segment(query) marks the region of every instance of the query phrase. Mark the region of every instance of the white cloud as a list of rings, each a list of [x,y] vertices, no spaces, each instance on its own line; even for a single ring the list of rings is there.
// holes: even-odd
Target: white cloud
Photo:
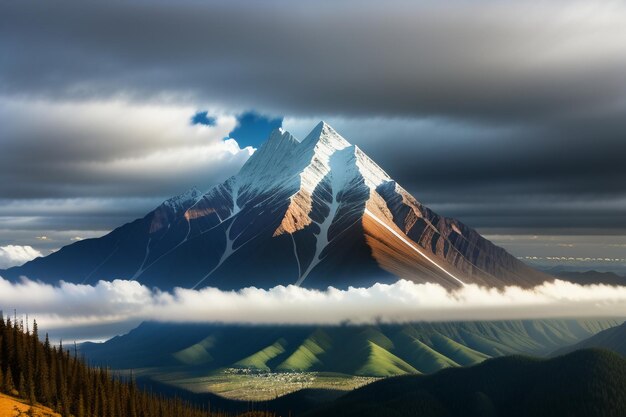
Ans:
[[[336,324],[347,321],[355,323],[420,321],[523,319],[569,317],[626,317],[626,288],[602,285],[583,286],[562,281],[543,284],[532,289],[509,287],[501,291],[470,285],[454,292],[448,292],[441,286],[434,284],[417,284],[403,280],[393,284],[377,284],[368,288],[352,288],[345,290],[330,288],[325,291],[311,290],[293,286],[278,286],[268,290],[248,288],[237,291],[223,291],[213,288],[194,290],[177,288],[172,292],[164,292],[146,287],[135,281],[116,280],[111,282],[101,281],[94,286],[65,283],[56,286],[25,280],[15,284],[0,278],[0,306],[6,310],[14,309],[37,319],[43,329],[54,329],[81,326],[89,327],[147,320],[182,322],[268,323],[279,324]]]
[[[35,258],[42,256],[42,253],[30,246],[10,245],[0,246],[0,269],[5,269],[11,267],[20,265]]]
[[[205,191],[236,173],[254,151],[251,147],[240,147],[236,140],[227,137],[237,124],[236,116],[213,108],[176,103],[165,100],[158,103],[135,103],[122,99],[71,101],[53,101],[22,97],[0,96],[0,124],[2,131],[0,142],[0,227],[0,245],[17,242],[45,249],[59,246],[58,230],[109,230],[133,219],[144,215],[167,198],[180,194],[193,186]],[[215,120],[215,126],[193,125],[191,119],[199,109],[206,109]],[[27,230],[38,238],[18,236]],[[83,236],[83,231],[73,236]]]
[[[0,98],[0,123],[3,127],[3,146],[10,158],[0,158],[0,175],[8,180],[0,184],[0,194],[6,197],[43,196],[57,197],[102,196],[174,195],[194,186],[206,188],[222,181],[237,172],[254,150],[249,147],[241,148],[237,142],[228,136],[237,124],[236,117],[216,110],[210,110],[215,119],[215,126],[193,125],[190,118],[200,109],[190,104],[162,103],[134,103],[120,99],[58,102],[32,99]]]

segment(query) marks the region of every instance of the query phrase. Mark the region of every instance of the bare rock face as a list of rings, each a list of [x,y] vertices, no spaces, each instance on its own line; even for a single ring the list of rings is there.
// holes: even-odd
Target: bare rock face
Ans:
[[[470,283],[494,287],[509,285],[532,286],[553,278],[530,268],[459,221],[438,215],[421,204],[357,147],[351,144],[328,125],[322,122],[301,142],[280,129],[273,132],[263,146],[253,154],[238,174],[202,195],[194,190],[167,201],[143,218],[120,227],[104,237],[74,243],[49,256],[3,272],[3,276],[16,278],[22,275],[45,281],[93,282],[99,279],[130,278],[165,289],[177,286],[195,288],[206,286],[233,289],[249,286],[264,287],[293,284],[314,288],[359,286],[393,282],[400,278],[421,282],[434,282],[449,288],[457,288]]]

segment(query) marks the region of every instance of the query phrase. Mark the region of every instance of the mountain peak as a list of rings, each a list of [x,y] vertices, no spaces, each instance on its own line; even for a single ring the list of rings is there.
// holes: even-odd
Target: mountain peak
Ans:
[[[292,145],[296,145],[299,143],[297,139],[287,131],[280,127],[272,130],[267,140],[261,145],[260,149],[265,148],[270,148],[275,151],[285,146],[291,147]]]
[[[283,167],[292,153],[300,144],[296,138],[288,132],[281,128],[277,128],[272,131],[269,137],[260,147],[248,160],[241,169],[240,175],[244,177],[249,176],[261,176],[273,172],[277,169]]]
[[[277,128],[276,128],[271,131],[269,136],[267,142],[279,141],[295,139],[289,132],[285,130],[281,127]]]
[[[35,279],[55,277],[82,282],[119,277],[141,278],[144,284],[163,288],[208,285],[224,289],[238,289],[248,286],[265,288],[296,283],[318,288],[372,285],[377,282],[390,283],[402,277],[418,283],[434,282],[451,289],[466,284],[501,287],[505,285],[532,286],[549,279],[547,275],[532,270],[458,221],[440,216],[421,204],[401,187],[358,147],[353,146],[329,125],[322,120],[301,143],[283,129],[275,129],[266,141],[246,162],[238,174],[215,186],[202,196],[195,188],[166,201],[142,219],[122,226],[101,239],[83,241],[14,270],[10,278],[26,275]]]
[[[303,145],[308,148],[322,143],[335,149],[342,149],[352,145],[344,138],[334,129],[330,125],[323,121],[320,121],[307,136],[302,142]]]

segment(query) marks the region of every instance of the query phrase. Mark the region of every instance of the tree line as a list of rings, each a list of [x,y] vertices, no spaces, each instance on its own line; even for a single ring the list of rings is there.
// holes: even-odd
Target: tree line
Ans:
[[[0,310],[0,392],[26,400],[31,405],[39,404],[50,408],[64,417],[235,417],[231,414],[210,409],[210,404],[200,407],[178,398],[172,398],[147,392],[138,388],[133,378],[125,378],[114,375],[108,368],[88,366],[74,351],[74,355],[60,343],[58,347],[51,345],[47,333],[43,342],[40,341],[36,319],[30,329],[27,321],[12,319],[4,316]],[[255,417],[277,417],[274,413],[263,411],[250,411],[238,416]]]

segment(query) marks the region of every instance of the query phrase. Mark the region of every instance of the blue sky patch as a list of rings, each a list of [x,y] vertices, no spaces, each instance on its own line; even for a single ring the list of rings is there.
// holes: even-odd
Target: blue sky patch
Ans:
[[[192,116],[191,121],[192,125],[196,125],[199,124],[209,126],[215,126],[216,122],[216,118],[208,116],[208,111],[200,111],[198,112]]]
[[[282,126],[283,121],[283,117],[273,118],[267,117],[253,111],[250,111],[237,115],[237,127],[229,133],[229,137],[234,138],[242,148],[246,146],[251,146],[256,148],[267,139],[271,131]]]

